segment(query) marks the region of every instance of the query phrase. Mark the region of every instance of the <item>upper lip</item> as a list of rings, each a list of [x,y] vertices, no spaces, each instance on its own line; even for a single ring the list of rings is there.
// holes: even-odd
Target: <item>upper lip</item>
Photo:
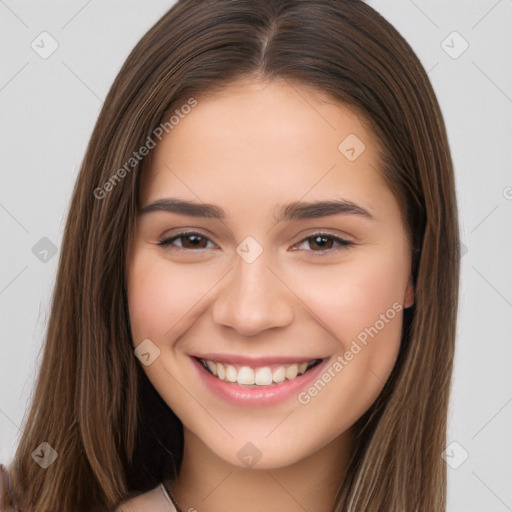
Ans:
[[[316,356],[305,357],[291,356],[270,356],[250,357],[241,355],[221,354],[216,354],[211,353],[202,355],[198,354],[191,355],[195,358],[228,364],[254,366],[268,366],[278,364],[298,364],[315,360],[324,359],[324,357]]]

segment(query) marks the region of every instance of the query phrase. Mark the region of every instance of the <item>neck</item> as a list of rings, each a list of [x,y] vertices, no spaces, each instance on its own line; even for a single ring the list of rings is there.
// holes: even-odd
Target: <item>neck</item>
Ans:
[[[289,466],[270,469],[253,469],[241,468],[230,464],[217,456],[192,433],[185,428],[184,435],[184,455],[178,478],[175,482],[167,482],[167,487],[173,490],[173,495],[182,511],[221,512],[261,512],[261,510],[278,510],[282,512],[294,512],[308,510],[319,512],[331,512],[339,488],[346,474],[353,445],[353,431],[347,431],[316,452]]]

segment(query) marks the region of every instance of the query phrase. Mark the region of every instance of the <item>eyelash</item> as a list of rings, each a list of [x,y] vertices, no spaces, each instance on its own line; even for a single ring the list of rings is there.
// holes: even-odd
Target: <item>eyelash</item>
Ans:
[[[321,237],[333,240],[339,244],[338,248],[323,250],[307,250],[306,252],[316,253],[315,256],[320,256],[333,253],[343,249],[352,247],[356,244],[345,239],[323,232],[317,232],[319,233],[314,233],[307,237],[299,241],[295,246],[314,238]],[[157,245],[170,248],[171,244],[176,240],[187,236],[194,235],[198,236],[210,241],[206,236],[198,232],[190,231],[189,231],[176,234],[171,237],[167,237],[160,240]],[[174,249],[186,251],[193,251],[193,249],[189,249],[177,246],[172,248]],[[207,248],[199,248],[203,250]]]

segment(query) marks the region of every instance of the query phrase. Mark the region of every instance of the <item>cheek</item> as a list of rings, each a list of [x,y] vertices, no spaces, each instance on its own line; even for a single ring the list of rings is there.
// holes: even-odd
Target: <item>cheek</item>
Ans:
[[[155,256],[150,250],[140,249],[134,253],[129,266],[128,279],[128,296],[131,327],[134,340],[136,344],[145,338],[150,338],[157,343],[173,333],[183,329],[183,325],[193,314],[193,308],[198,306],[201,300],[207,292],[209,287],[201,272],[181,272],[178,267],[170,265],[164,258]]]
[[[351,260],[337,266],[318,267],[301,273],[300,277],[295,279],[295,290],[309,308],[322,323],[343,344],[355,337],[366,327],[373,325],[387,311],[391,309],[389,316],[395,317],[394,312],[398,309],[395,303],[402,305],[405,287],[407,262],[395,254],[386,255],[381,252],[376,256],[370,253],[366,255],[358,255]]]
[[[302,398],[304,404],[314,398],[319,409],[329,410],[334,423],[339,414],[346,414],[348,423],[355,422],[373,403],[382,389],[394,366],[400,345],[402,330],[403,295],[407,276],[407,259],[395,250],[384,251],[380,250],[359,255],[336,270],[325,269],[307,277],[310,286],[304,281],[304,291],[307,295],[307,304],[338,342],[338,350],[335,361],[319,380]],[[327,393],[320,392],[325,386],[331,390]]]
[[[380,249],[359,253],[339,266],[319,267],[315,270],[302,275],[298,293],[321,324],[334,338],[338,346],[337,353],[342,359],[334,374],[341,377],[334,379],[344,390],[344,396],[353,396],[357,392],[364,403],[363,408],[370,405],[379,392],[394,366],[400,345],[402,330],[403,295],[407,276],[407,258],[403,258],[397,250],[384,250]],[[362,398],[366,393],[366,399]]]

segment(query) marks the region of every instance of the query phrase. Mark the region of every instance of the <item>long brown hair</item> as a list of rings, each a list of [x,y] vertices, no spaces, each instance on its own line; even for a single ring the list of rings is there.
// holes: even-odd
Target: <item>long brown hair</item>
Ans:
[[[413,246],[412,269],[416,303],[404,313],[402,341],[396,365],[377,400],[359,421],[355,454],[333,509],[338,512],[380,511],[439,512],[446,508],[446,473],[441,454],[445,447],[447,411],[456,331],[460,252],[453,168],[442,115],[428,77],[411,48],[396,30],[372,8],[358,0],[180,0],[143,37],[126,60],[108,94],[89,143],[74,190],[66,224],[41,367],[23,434],[10,468],[13,473],[13,487],[23,512],[111,510],[129,497],[146,491],[179,472],[183,443],[181,423],[154,390],[133,354],[126,294],[126,270],[128,247],[136,218],[139,181],[148,158],[125,165],[152,135],[167,113],[241,78],[286,79],[290,84],[309,85],[356,110],[371,126],[381,147],[381,171],[400,204]],[[44,470],[30,456],[43,441],[58,452],[57,460]]]

